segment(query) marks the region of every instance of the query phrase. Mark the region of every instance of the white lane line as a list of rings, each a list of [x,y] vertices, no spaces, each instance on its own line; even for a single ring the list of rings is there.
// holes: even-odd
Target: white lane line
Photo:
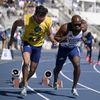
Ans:
[[[36,92],[34,89],[29,86],[27,88],[32,91],[34,92],[41,97],[46,100],[50,100],[50,99],[40,93]]]
[[[100,94],[100,91],[94,89],[84,85],[80,83],[77,84],[87,89]],[[60,74],[65,78],[72,82],[74,81],[68,77],[66,75],[65,76],[61,70]]]
[[[43,98],[45,99],[43,100],[50,100],[50,99],[40,93],[36,92],[34,89],[29,86],[28,85],[28,89],[34,92],[39,96]],[[51,60],[43,60],[39,62],[41,63],[46,62],[55,61],[53,59]],[[0,63],[1,64],[9,63],[8,61],[6,62]],[[13,62],[17,61],[20,61],[18,60],[14,60]],[[10,64],[11,63],[12,63],[11,61]],[[10,88],[9,87],[9,89],[10,89]],[[18,89],[18,88],[17,87],[17,89]]]
[[[100,91],[94,89],[84,85],[80,83],[77,84],[87,89],[100,94]],[[61,73],[60,71],[61,75],[70,81],[73,82],[73,80],[66,76],[66,74],[65,76],[61,70]],[[99,72],[95,67],[95,70],[99,73],[100,73],[100,70]],[[70,63],[65,63],[64,66],[67,64],[68,64]],[[94,64],[94,68],[95,66],[96,68],[96,64]],[[81,61],[82,64],[84,61]]]
[[[50,100],[50,99],[40,93],[36,92],[35,89],[34,89],[29,86],[27,86],[27,90],[28,89],[33,92],[34,92],[39,96],[43,98],[45,100]],[[20,88],[8,87],[0,87],[0,91],[6,91],[7,89],[7,91],[11,90],[15,90],[20,91],[21,89]],[[41,89],[42,89],[42,88],[41,87]]]
[[[96,67],[97,63],[93,65],[94,70],[98,73],[100,73],[99,69],[98,71]]]

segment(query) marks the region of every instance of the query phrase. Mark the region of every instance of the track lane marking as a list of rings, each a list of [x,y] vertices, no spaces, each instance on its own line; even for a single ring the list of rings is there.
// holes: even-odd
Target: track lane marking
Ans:
[[[100,72],[99,69],[98,71],[96,67],[97,63],[96,62],[93,66],[94,70],[98,73],[100,73]]]
[[[87,89],[100,94],[100,91],[94,89],[84,85],[80,83],[77,84]],[[74,81],[68,77],[65,75],[64,75],[62,71],[60,73],[63,77],[72,82]]]

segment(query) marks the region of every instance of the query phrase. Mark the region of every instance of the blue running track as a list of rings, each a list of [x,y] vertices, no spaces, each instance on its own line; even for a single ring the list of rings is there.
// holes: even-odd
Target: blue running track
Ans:
[[[11,74],[11,70],[14,68],[18,68],[20,71],[20,69],[22,62],[21,52],[19,51],[14,51],[14,59],[10,61],[5,61],[0,60],[0,100],[38,100],[99,100],[100,98],[100,65],[97,65],[96,63],[98,55],[98,50],[97,52],[93,52],[93,56],[94,64],[89,64],[85,61],[85,57],[86,53],[84,52],[82,52],[81,65],[81,74],[79,82],[77,87],[79,95],[78,97],[74,97],[71,93],[72,82],[73,76],[73,67],[69,60],[67,60],[60,74],[59,75],[59,79],[63,81],[63,88],[59,88],[58,90],[54,90],[52,87],[42,84],[41,84],[44,73],[46,70],[50,70],[52,72],[55,65],[55,62],[57,50],[43,50],[42,53],[41,57],[40,62],[36,71],[36,74],[37,78],[31,78],[29,82],[29,85],[31,89],[32,90],[28,89],[28,93],[27,96],[22,97],[20,94],[21,89],[13,87],[13,83],[12,85],[11,80],[12,75]],[[53,75],[51,78],[51,84],[53,81]],[[0,56],[2,52],[3,51],[0,51]]]

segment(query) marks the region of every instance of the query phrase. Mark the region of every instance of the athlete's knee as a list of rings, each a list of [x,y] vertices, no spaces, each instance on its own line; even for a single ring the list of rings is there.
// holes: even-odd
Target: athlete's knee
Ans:
[[[60,67],[56,66],[54,69],[54,72],[57,72],[61,71],[62,67],[63,66],[58,66]]]
[[[28,67],[29,65],[29,63],[24,63],[24,67]]]
[[[78,62],[74,64],[75,69],[76,68],[80,68],[80,62]]]

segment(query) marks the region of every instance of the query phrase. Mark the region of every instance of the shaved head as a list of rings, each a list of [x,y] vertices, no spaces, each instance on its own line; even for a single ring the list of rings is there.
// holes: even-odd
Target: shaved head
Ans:
[[[81,31],[81,20],[82,20],[80,16],[78,15],[74,15],[71,20],[72,21],[73,29],[73,30],[77,33]]]
[[[72,18],[72,23],[82,22],[81,21],[81,17],[78,15],[74,15]]]

